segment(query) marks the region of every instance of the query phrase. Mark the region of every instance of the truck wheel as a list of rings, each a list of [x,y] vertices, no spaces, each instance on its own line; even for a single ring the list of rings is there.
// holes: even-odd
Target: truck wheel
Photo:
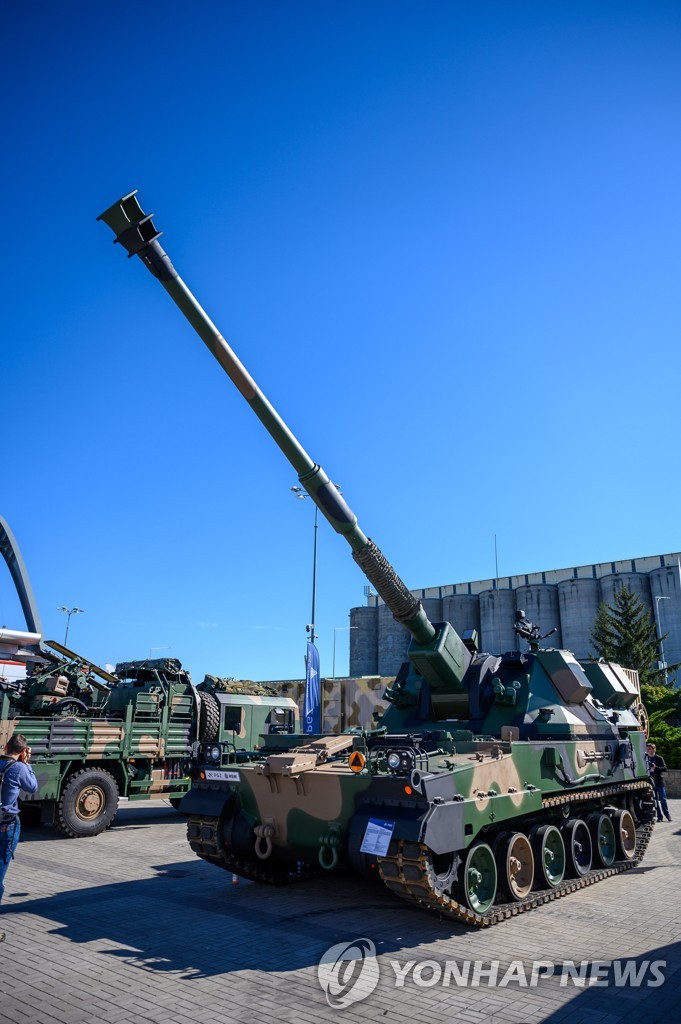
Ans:
[[[119,792],[113,776],[106,770],[91,768],[74,773],[67,781],[57,804],[55,826],[65,835],[71,838],[80,838],[98,835],[110,826],[118,807]]]
[[[200,742],[210,742],[216,738],[218,733],[220,722],[220,707],[218,701],[212,694],[206,693],[201,693],[201,702],[199,720],[199,733],[198,738]]]

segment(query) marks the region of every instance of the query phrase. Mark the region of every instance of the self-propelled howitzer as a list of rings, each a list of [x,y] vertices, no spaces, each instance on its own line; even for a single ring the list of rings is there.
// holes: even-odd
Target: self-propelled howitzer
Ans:
[[[635,674],[605,662],[579,663],[569,651],[539,649],[539,631],[520,614],[516,632],[529,642],[529,651],[511,651],[499,656],[479,653],[474,630],[462,640],[449,623],[433,623],[372,541],[361,532],[356,518],[325,473],[302,448],[184,284],[158,242],[159,234],[131,193],[101,215],[131,256],[137,254],[164,286],[293,465],[301,484],[333,527],[348,540],[358,564],[396,618],[411,634],[409,659],[385,694],[390,705],[377,730],[316,737],[270,736],[264,750],[236,768],[216,743],[207,750],[192,790],[184,800],[190,845],[199,856],[225,869],[259,881],[281,884],[350,865],[362,874],[377,875],[401,897],[472,924],[485,926],[632,867],[641,860],[651,833],[655,809],[645,761],[644,736],[634,710],[638,697]]]

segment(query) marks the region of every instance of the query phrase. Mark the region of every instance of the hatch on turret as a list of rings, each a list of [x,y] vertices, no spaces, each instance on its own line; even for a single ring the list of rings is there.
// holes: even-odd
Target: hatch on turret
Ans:
[[[550,677],[562,700],[567,704],[581,704],[588,695],[592,693],[592,685],[584,671],[573,655],[569,651],[555,650],[540,650],[536,652],[537,659]]]
[[[601,660],[583,663],[585,672],[594,687],[594,694],[601,703],[609,707],[620,708],[630,708],[639,698],[639,692],[635,683],[621,666]]]

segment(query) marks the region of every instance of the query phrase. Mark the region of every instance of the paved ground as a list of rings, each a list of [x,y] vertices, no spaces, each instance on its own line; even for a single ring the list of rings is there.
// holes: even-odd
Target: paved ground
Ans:
[[[468,930],[404,904],[385,890],[346,877],[310,882],[275,890],[244,882],[232,885],[231,876],[194,858],[185,842],[183,820],[164,802],[122,808],[112,830],[92,840],[68,841],[47,829],[26,830],[8,875],[2,924],[8,939],[0,949],[0,1022],[47,1024],[220,1024],[269,1020],[315,1024],[323,1020],[432,1024],[443,1022],[568,1022],[572,1024],[648,1024],[678,1020],[681,995],[680,829],[681,801],[672,802],[673,823],[657,827],[643,866],[486,931]],[[609,980],[629,957],[644,977],[641,987],[576,987],[553,976],[525,988],[519,982],[531,973],[520,966],[504,985],[490,986],[484,973],[477,984],[457,986],[445,962],[479,961],[478,971],[499,960],[498,982],[514,961],[616,961],[603,971]],[[366,936],[376,944],[381,976],[373,993],[344,1009],[330,1009],[317,978],[317,964],[328,946]],[[403,986],[395,989],[395,970],[425,959],[431,964],[406,974]],[[656,973],[645,961],[666,961]],[[645,984],[663,978],[656,988]]]

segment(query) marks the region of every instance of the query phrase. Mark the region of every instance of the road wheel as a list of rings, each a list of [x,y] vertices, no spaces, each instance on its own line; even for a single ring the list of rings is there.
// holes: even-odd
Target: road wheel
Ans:
[[[564,877],[566,868],[566,856],[565,845],[560,831],[555,825],[543,825],[532,832],[532,840],[534,848],[536,871],[536,885],[540,890],[547,887],[555,888],[561,883]]]
[[[66,782],[56,808],[55,826],[65,835],[71,838],[80,838],[98,835],[110,826],[118,807],[119,792],[113,776],[103,769],[90,768],[76,772]]]
[[[499,878],[499,887],[507,898],[513,901],[519,901],[529,894],[532,888],[534,877],[534,858],[532,849],[529,839],[523,833],[517,832],[503,835],[495,849]]]
[[[636,850],[636,832],[634,820],[630,812],[625,809],[619,809],[614,814],[612,818],[616,838],[618,859],[630,860],[634,858]]]
[[[216,698],[211,693],[201,692],[200,697],[199,732],[198,738],[200,742],[211,742],[217,738],[220,722],[220,707]]]
[[[563,837],[565,842],[566,852],[567,876],[575,878],[582,877],[588,873],[591,868],[592,858],[592,844],[590,832],[585,821],[578,819],[570,819],[563,827]]]
[[[497,871],[494,855],[490,847],[483,843],[477,843],[470,848],[465,858],[460,880],[457,884],[457,896],[459,901],[476,913],[483,914],[488,910],[494,901],[496,895],[497,881]]]
[[[615,830],[611,818],[606,814],[596,812],[588,816],[587,822],[591,835],[595,860],[605,867],[609,867],[614,863],[617,851]]]

